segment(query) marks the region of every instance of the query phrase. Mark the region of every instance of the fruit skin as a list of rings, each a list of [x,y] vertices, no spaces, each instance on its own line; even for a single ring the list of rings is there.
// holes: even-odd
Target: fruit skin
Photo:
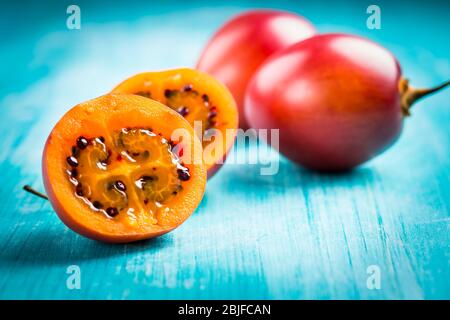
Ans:
[[[135,94],[139,92],[151,92],[151,98],[164,104],[166,103],[165,91],[168,89],[175,90],[182,88],[187,84],[192,85],[194,90],[199,90],[203,94],[207,94],[211,102],[218,109],[216,120],[219,125],[217,128],[222,134],[224,138],[223,149],[211,156],[208,152],[204,152],[204,159],[208,172],[208,179],[212,178],[219,170],[223,164],[234,143],[239,124],[238,111],[233,97],[227,87],[208,74],[189,68],[174,69],[161,71],[139,73],[125,80],[116,86],[111,92],[118,93]]]
[[[279,52],[272,57],[258,70],[249,86],[246,97],[246,116],[253,128],[280,128],[279,151],[292,160],[308,168],[321,171],[336,171],[347,170],[365,162],[382,152],[395,142],[402,130],[403,116],[400,102],[399,83],[401,76],[401,69],[395,57],[384,48],[367,39],[345,34],[325,34],[308,39]]]
[[[43,152],[42,167],[44,186],[50,202],[60,219],[75,232],[92,239],[106,242],[121,243],[136,241],[156,237],[171,231],[183,223],[193,212],[199,204],[205,191],[207,172],[201,158],[195,155],[201,155],[201,144],[187,121],[176,112],[157,102],[149,99],[133,95],[123,95],[109,94],[77,105],[65,114],[54,127],[48,138]],[[164,136],[170,137],[173,128],[181,128],[186,130],[189,134],[192,153],[195,158],[192,164],[185,164],[191,174],[191,179],[183,184],[183,191],[179,193],[182,197],[171,205],[174,214],[160,219],[158,225],[144,225],[130,226],[93,211],[84,203],[74,195],[74,186],[70,183],[66,170],[65,159],[73,144],[79,136],[105,136],[105,130],[116,130],[127,127],[150,127]]]
[[[220,28],[206,46],[197,64],[197,69],[210,74],[222,82],[229,88],[235,99],[238,106],[240,127],[246,129],[248,125],[244,113],[244,101],[245,91],[250,80],[257,68],[273,53],[314,35],[316,31],[310,22],[298,15],[287,12],[275,10],[252,10],[241,14],[233,18]]]

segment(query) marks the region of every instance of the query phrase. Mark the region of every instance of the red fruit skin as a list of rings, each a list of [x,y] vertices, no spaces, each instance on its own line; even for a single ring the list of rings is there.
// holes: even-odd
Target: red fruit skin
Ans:
[[[234,96],[239,110],[239,123],[241,128],[248,128],[244,114],[243,105],[246,87],[257,68],[273,53],[314,35],[316,31],[310,22],[299,16],[291,13],[274,10],[252,10],[236,16],[219,29],[209,42],[201,55],[196,67],[197,69],[208,73],[225,84]]]
[[[387,149],[400,136],[403,121],[398,84],[401,77],[401,69],[395,57],[384,48],[364,38],[342,34],[325,34],[308,39],[279,52],[273,56],[258,70],[249,86],[246,96],[246,116],[251,126],[258,129],[280,128],[279,151],[292,160],[308,168],[321,171],[338,171],[347,170],[365,162]]]

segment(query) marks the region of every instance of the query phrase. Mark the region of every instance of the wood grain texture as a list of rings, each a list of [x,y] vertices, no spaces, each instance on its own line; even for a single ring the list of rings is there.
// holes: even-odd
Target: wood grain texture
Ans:
[[[83,19],[81,31],[65,30],[65,7],[55,2],[48,6],[7,7],[1,12],[0,20],[15,26],[17,9],[25,16],[13,37],[2,33],[8,41],[0,43],[0,63],[3,76],[0,81],[0,199],[0,298],[39,299],[188,299],[192,298],[323,299],[450,299],[449,249],[450,167],[450,94],[448,90],[419,103],[406,121],[403,135],[394,147],[378,158],[350,173],[327,175],[308,172],[281,157],[278,174],[270,176],[259,175],[264,162],[278,157],[273,150],[262,157],[259,164],[234,165],[229,163],[209,182],[203,202],[193,216],[177,230],[158,239],[127,245],[108,245],[82,238],[66,228],[59,220],[48,203],[20,190],[25,183],[42,190],[40,159],[45,139],[58,118],[76,103],[101,95],[125,78],[137,72],[193,64],[208,36],[227,18],[251,4],[233,1],[226,6],[201,2],[164,4],[139,2],[131,8],[124,2],[114,6],[99,1],[95,5],[81,1]],[[359,1],[340,3],[330,10],[313,2],[287,2],[282,5],[265,1],[265,6],[276,6],[305,14],[324,31],[336,30],[357,33],[377,40],[395,53],[413,84],[420,86],[435,84],[450,77],[448,38],[448,3],[433,1],[424,4],[408,1],[414,16],[400,3],[381,2],[383,30],[371,31],[365,28],[365,7]],[[81,290],[67,290],[66,267],[77,264],[81,269]],[[366,268],[375,264],[381,269],[381,290],[368,290]],[[231,156],[255,155],[256,145],[253,140],[247,148],[237,147]]]

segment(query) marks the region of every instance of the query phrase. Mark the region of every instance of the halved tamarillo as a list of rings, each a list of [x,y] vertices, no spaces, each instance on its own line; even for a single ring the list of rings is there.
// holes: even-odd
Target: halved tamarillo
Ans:
[[[206,182],[206,168],[202,161],[202,147],[191,126],[182,116],[158,102],[134,95],[123,95],[109,94],[78,105],[67,112],[55,126],[49,136],[44,149],[42,167],[45,188],[50,201],[57,214],[66,225],[80,234],[93,239],[109,242],[129,242],[159,236],[172,230],[185,221],[198,206],[203,196]]]
[[[218,170],[223,163],[234,142],[238,126],[238,111],[234,100],[231,94],[225,86],[210,76],[201,72],[191,69],[184,68],[165,71],[140,73],[120,83],[112,92],[119,93],[136,94],[159,101],[176,111],[186,119],[194,128],[197,135],[202,141],[203,149],[203,158],[208,170],[208,178],[212,177]]]

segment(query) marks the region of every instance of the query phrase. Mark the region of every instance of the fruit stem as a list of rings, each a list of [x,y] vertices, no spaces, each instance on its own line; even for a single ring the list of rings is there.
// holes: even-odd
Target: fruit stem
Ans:
[[[34,189],[30,186],[29,185],[25,185],[24,187],[23,185],[23,189],[28,192],[43,199],[48,200],[48,197],[44,194]]]
[[[422,98],[434,93],[450,85],[450,81],[447,81],[435,87],[426,89],[425,88],[417,89],[414,88],[409,85],[409,80],[402,78],[399,83],[399,88],[401,99],[401,105],[402,111],[404,116],[410,116],[410,110],[413,104]]]

